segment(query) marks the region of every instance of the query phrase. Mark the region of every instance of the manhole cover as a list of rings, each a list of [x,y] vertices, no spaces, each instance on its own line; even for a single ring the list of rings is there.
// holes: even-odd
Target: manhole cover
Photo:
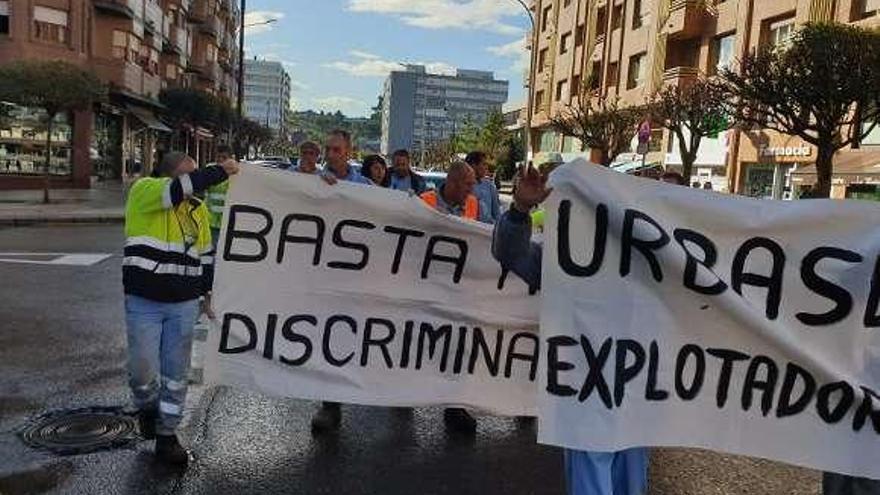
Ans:
[[[73,410],[62,410],[43,415],[24,427],[20,434],[23,441],[31,447],[44,449],[60,455],[68,455],[81,454],[124,446],[131,443],[137,439],[137,423],[133,417],[125,414],[121,408],[105,408],[93,407]]]

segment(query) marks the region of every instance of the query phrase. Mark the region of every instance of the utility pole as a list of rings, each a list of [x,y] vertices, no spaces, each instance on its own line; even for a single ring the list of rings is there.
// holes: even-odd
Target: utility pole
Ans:
[[[536,59],[538,44],[538,31],[534,15],[524,0],[516,0],[526,12],[532,27],[532,36],[530,52],[530,60],[528,76],[528,91],[526,103],[526,120],[523,139],[524,143],[524,161],[528,163],[531,145],[531,133],[533,114],[535,105],[533,100],[535,79],[534,75],[536,68]]]
[[[240,13],[239,36],[239,49],[238,72],[237,112],[240,118],[244,117],[243,109],[244,87],[244,59],[245,55],[244,50],[245,22],[246,0],[240,0]]]

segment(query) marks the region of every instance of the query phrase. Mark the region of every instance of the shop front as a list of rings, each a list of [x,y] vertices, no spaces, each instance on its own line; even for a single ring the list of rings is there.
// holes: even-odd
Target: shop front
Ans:
[[[831,199],[857,199],[880,200],[880,149],[861,149],[859,150],[844,150],[835,155],[832,178]],[[816,171],[814,163],[796,168],[792,174],[792,182],[797,195],[810,190],[816,182]]]
[[[51,145],[51,155],[48,161],[48,172],[53,187],[88,187],[91,173],[91,165],[88,152],[89,136],[91,132],[91,112],[60,113],[53,119],[51,136],[47,135],[47,117],[44,110],[3,103],[5,107],[4,116],[0,123],[0,189],[38,189],[44,187],[44,177],[47,171],[47,145]]]
[[[761,131],[752,133],[745,133],[741,143],[739,166],[735,177],[736,193],[756,198],[781,200],[797,198],[798,194],[797,186],[792,179],[793,172],[800,167],[811,165],[815,162],[816,155],[815,148],[797,138],[786,136],[770,131]]]

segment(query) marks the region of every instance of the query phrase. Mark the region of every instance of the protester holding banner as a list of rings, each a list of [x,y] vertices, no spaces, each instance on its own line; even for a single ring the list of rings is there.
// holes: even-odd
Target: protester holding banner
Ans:
[[[215,249],[219,238],[226,197],[229,185],[228,180],[207,189],[205,197],[210,216],[210,225],[213,245]],[[231,159],[235,159],[232,149],[226,145],[220,145],[215,149],[216,159],[216,164],[223,163]]]
[[[336,129],[329,132],[326,140],[325,149],[325,168],[323,172],[324,178],[330,182],[337,181],[351,182],[360,184],[373,185],[372,181],[361,174],[356,168],[351,166],[352,142],[351,134],[346,130]]]
[[[318,160],[320,156],[320,147],[314,141],[304,141],[299,147],[299,157],[297,165],[289,169],[290,171],[309,174],[315,174],[319,172],[318,165]]]
[[[474,187],[474,193],[480,202],[480,208],[485,212],[484,216],[486,223],[495,224],[500,217],[501,212],[500,199],[498,191],[493,181],[489,178],[488,157],[486,153],[481,151],[472,151],[467,154],[465,160],[473,169],[476,176],[476,184]]]
[[[518,184],[511,209],[503,215],[496,227],[492,253],[501,264],[503,269],[512,271],[520,277],[533,289],[540,289],[541,280],[542,246],[530,240],[532,230],[529,212],[545,200],[551,192],[546,185],[548,177],[530,167],[520,170],[517,178]],[[644,448],[635,448],[617,452],[597,452],[566,449],[564,455],[567,486],[570,495],[643,495],[647,488],[648,450]]]
[[[128,369],[134,403],[138,410],[141,433],[147,439],[156,438],[156,455],[161,461],[176,465],[188,465],[189,454],[180,444],[175,433],[182,417],[187,390],[193,329],[199,313],[199,299],[205,296],[203,311],[210,312],[209,292],[213,281],[213,252],[209,213],[205,205],[194,196],[226,181],[229,175],[238,173],[238,165],[230,159],[220,165],[197,170],[194,160],[182,153],[173,152],[166,155],[152,177],[139,179],[132,187],[126,204],[125,223],[126,242],[123,263],[123,277],[128,345]]]
[[[325,169],[323,173],[324,180],[331,184],[342,181],[368,185],[373,185],[372,181],[357,171],[350,163],[352,151],[352,141],[350,133],[344,130],[336,129],[328,133],[325,149]],[[311,427],[313,432],[318,433],[330,431],[338,429],[341,423],[341,404],[337,402],[323,402],[321,407],[312,419]]]

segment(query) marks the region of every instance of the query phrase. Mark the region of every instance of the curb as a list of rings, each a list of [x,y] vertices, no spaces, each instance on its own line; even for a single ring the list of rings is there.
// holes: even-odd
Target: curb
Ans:
[[[18,227],[35,225],[56,224],[87,224],[91,223],[106,224],[115,224],[124,222],[124,214],[115,214],[105,215],[84,216],[26,216],[6,218],[0,216],[0,227]]]

